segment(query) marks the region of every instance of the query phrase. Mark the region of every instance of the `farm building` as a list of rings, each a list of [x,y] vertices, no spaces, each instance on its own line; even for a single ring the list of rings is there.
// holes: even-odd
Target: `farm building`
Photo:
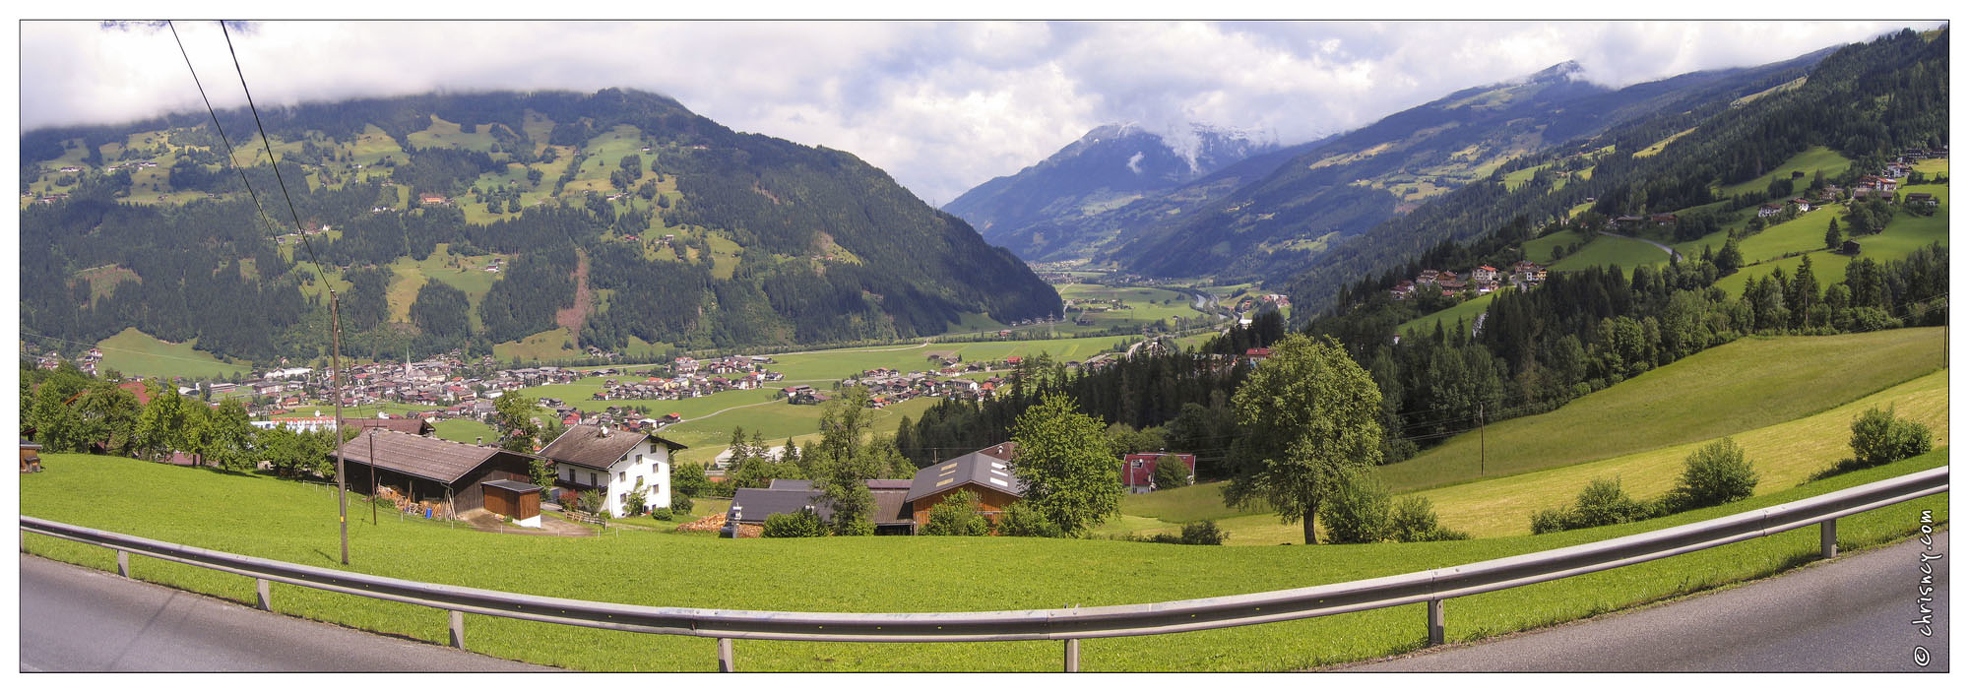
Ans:
[[[486,483],[500,480],[530,483],[530,464],[535,456],[492,448],[458,443],[373,427],[344,443],[338,452],[344,458],[348,488],[367,495],[375,492],[371,486],[372,472],[375,486],[396,488],[413,500],[443,501],[455,514],[486,507]]]
[[[773,480],[767,489],[743,488],[735,490],[728,524],[760,525],[773,514],[796,513],[810,506],[825,521],[832,521],[834,510],[808,480]],[[876,504],[873,520],[876,535],[914,535],[916,525],[904,499],[912,481],[905,479],[874,479],[866,481]]]
[[[631,493],[640,485],[644,492],[644,510],[670,506],[671,454],[687,446],[648,433],[634,432],[602,426],[578,424],[571,427],[540,451],[540,455],[552,461],[557,469],[557,485],[577,493],[591,489],[599,491],[604,495],[604,512],[615,517],[626,516]]]
[[[485,508],[490,512],[512,518],[521,526],[537,528],[541,527],[540,508],[540,486],[525,482],[499,479],[485,482]]]
[[[1007,506],[1024,496],[1025,483],[1012,475],[1006,459],[979,451],[922,469],[915,475],[905,498],[917,526],[928,524],[930,510],[953,491],[969,487],[979,496],[982,514],[995,523],[997,515]],[[999,445],[986,450],[998,450]]]

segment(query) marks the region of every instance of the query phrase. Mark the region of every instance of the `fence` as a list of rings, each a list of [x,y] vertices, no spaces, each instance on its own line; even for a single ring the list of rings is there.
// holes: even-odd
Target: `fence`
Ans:
[[[258,608],[271,611],[268,583],[278,582],[449,610],[451,645],[464,648],[464,612],[610,630],[717,638],[720,671],[735,671],[733,639],[760,639],[853,642],[959,642],[1041,640],[1064,640],[1065,671],[1079,670],[1079,639],[1163,634],[1266,623],[1427,602],[1427,634],[1432,645],[1443,642],[1444,600],[1635,564],[1819,524],[1822,557],[1835,556],[1837,518],[1949,490],[1947,466],[1726,517],[1587,544],[1421,572],[1289,590],[1146,604],[1016,611],[936,613],[822,613],[655,607],[553,598],[396,579],[212,551],[22,516],[21,530],[116,550],[119,575],[128,576],[131,553],[257,578]]]

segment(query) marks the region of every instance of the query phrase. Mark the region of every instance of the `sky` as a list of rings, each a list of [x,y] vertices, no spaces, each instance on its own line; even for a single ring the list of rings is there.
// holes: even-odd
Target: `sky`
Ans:
[[[255,21],[230,37],[254,99],[260,105],[448,91],[632,88],[662,93],[727,127],[855,153],[936,206],[972,187],[1038,162],[1103,123],[1130,123],[1179,139],[1196,123],[1243,130],[1287,145],[1353,129],[1460,89],[1511,80],[1571,59],[1581,63],[1580,78],[1615,88],[1698,70],[1762,64],[1908,27],[1932,28],[1941,22],[1636,21],[1068,21]],[[170,29],[140,25],[106,28],[98,21],[22,21],[19,25],[20,127],[119,123],[170,112],[203,110],[199,94]],[[223,109],[245,105],[224,37],[210,20],[178,22],[176,30],[214,103]]]

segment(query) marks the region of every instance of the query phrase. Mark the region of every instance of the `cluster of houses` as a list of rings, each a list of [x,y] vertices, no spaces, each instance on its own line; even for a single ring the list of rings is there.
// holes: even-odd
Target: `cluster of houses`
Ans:
[[[93,377],[98,376],[98,368],[103,355],[99,348],[91,348],[80,357],[76,362],[77,369]],[[51,350],[36,359],[37,367],[44,370],[55,370],[64,360],[58,351]]]
[[[1012,471],[1011,463],[1017,451],[1017,443],[1005,442],[924,467],[909,479],[872,479],[865,482],[876,503],[872,521],[877,535],[916,535],[928,522],[933,507],[961,490],[977,494],[979,513],[994,525],[1005,508],[1024,497],[1029,486]],[[812,511],[824,521],[831,520],[834,509],[810,480],[772,480],[767,488],[742,488],[735,491],[722,535],[740,537],[759,536],[758,529],[771,515]],[[1187,475],[1194,480],[1195,458],[1192,454],[1140,453],[1124,456],[1120,483],[1133,493],[1154,490],[1154,470],[1158,459],[1178,459],[1185,465]]]
[[[1518,261],[1504,271],[1489,265],[1481,265],[1461,275],[1453,271],[1423,269],[1414,280],[1401,280],[1390,291],[1394,299],[1403,300],[1430,292],[1439,292],[1439,296],[1450,297],[1469,292],[1482,295],[1498,290],[1507,284],[1523,290],[1542,284],[1547,277],[1547,268],[1535,262]]]

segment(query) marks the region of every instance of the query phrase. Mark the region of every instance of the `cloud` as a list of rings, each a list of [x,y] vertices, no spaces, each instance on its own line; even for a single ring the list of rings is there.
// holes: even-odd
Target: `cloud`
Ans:
[[[1180,140],[1195,122],[1272,134],[1288,144],[1350,129],[1463,88],[1504,81],[1569,60],[1579,60],[1582,78],[1617,87],[1696,70],[1761,64],[1898,29],[1902,24],[1879,22],[954,22],[288,22],[274,21],[234,30],[232,40],[256,101],[264,105],[432,91],[636,88],[662,93],[729,127],[852,152],[887,171],[926,200],[945,203],[972,186],[1039,161],[1098,125],[1125,121]],[[24,21],[20,24],[22,127],[119,122],[203,107],[170,30],[141,25],[107,28],[95,22]],[[224,39],[211,21],[176,27],[207,91],[221,109],[245,105]]]

